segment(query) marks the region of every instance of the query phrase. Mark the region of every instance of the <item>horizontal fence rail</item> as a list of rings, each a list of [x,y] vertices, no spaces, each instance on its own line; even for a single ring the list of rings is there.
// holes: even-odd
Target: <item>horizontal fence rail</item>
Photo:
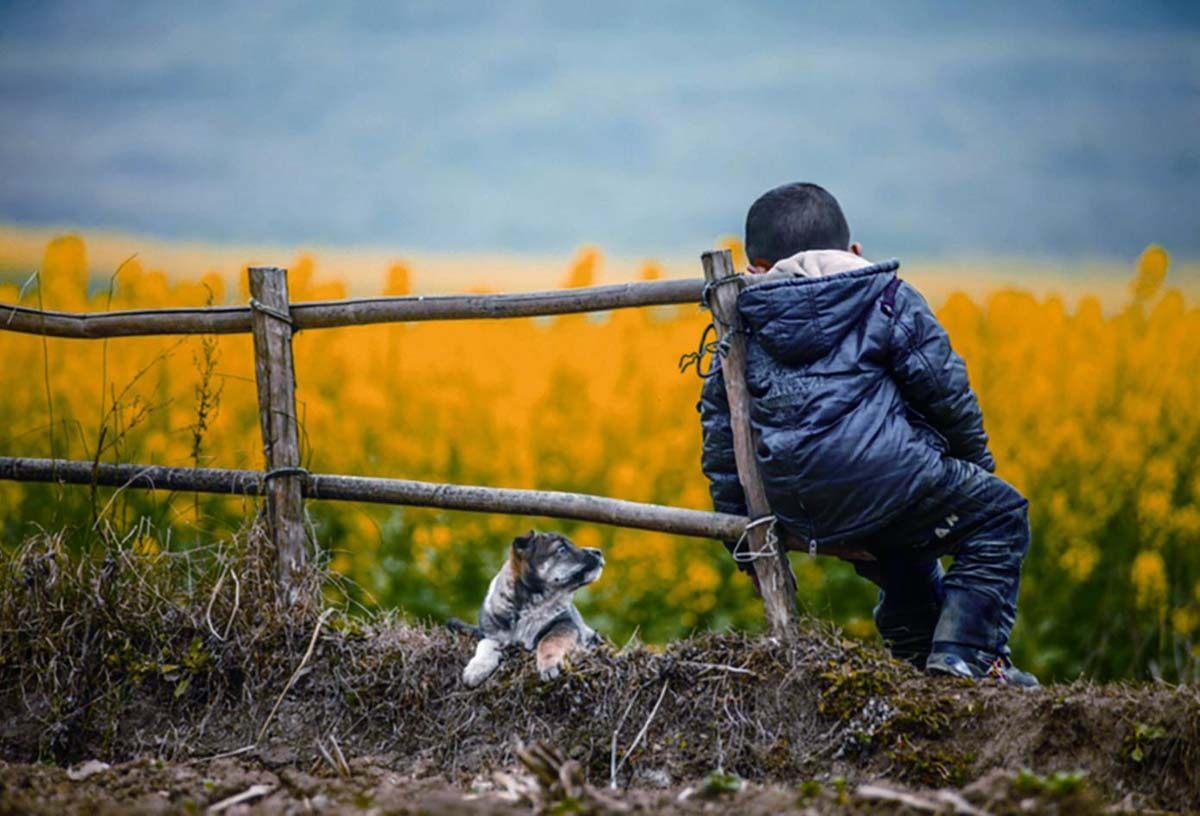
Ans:
[[[289,304],[289,313],[295,329],[318,329],[382,323],[532,317],[649,306],[700,303],[705,281],[699,278],[638,282],[560,290],[506,294],[382,297]],[[0,329],[45,336],[82,339],[158,335],[249,333],[252,326],[252,306],[225,306],[80,313],[50,311],[0,303]]]
[[[9,457],[0,457],[0,480],[60,483],[266,497],[267,525],[279,584],[288,603],[298,603],[307,591],[299,578],[304,564],[303,499],[330,499],[574,520],[726,541],[749,539],[750,567],[758,578],[773,634],[788,638],[795,630],[794,582],[785,552],[796,549],[848,558],[870,558],[837,545],[819,547],[761,523],[770,517],[753,453],[742,364],[744,353],[736,324],[736,290],[743,278],[734,272],[731,251],[703,253],[704,278],[665,280],[515,294],[385,297],[301,303],[289,302],[286,268],[248,267],[251,298],[248,305],[84,313],[56,312],[0,303],[0,329],[45,336],[86,339],[154,335],[253,333],[256,377],[266,471],[173,467]],[[737,433],[735,445],[739,479],[753,499],[749,506],[758,522],[752,525],[746,517],[563,492],[496,488],[371,477],[308,473],[300,466],[292,336],[298,330],[397,322],[531,317],[688,303],[712,307],[723,343],[727,343],[726,388]],[[717,294],[716,304],[704,303],[706,286]]]
[[[453,485],[410,480],[311,473],[304,479],[303,493],[306,498],[427,507],[443,509],[563,518],[695,537],[734,540],[740,536],[748,520],[740,516],[650,504],[568,492]],[[207,468],[185,468],[130,464],[96,464],[91,462],[36,458],[0,457],[0,480],[58,483],[234,495],[263,496],[265,479],[262,471]]]

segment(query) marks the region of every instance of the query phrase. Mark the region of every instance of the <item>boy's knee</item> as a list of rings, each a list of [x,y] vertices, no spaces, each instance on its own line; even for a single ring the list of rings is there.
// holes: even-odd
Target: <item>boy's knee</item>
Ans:
[[[958,544],[954,553],[956,559],[968,558],[974,560],[1001,561],[1014,558],[1019,562],[1026,556],[1031,540],[1027,503],[1023,503],[1018,506],[995,514],[988,518]]]
[[[951,591],[968,593],[971,597],[969,601],[960,598],[960,602],[950,614],[985,620],[1000,616],[1003,610],[1015,607],[1022,567],[1030,542],[1029,528],[1026,507],[1022,505],[993,517],[961,543],[954,554],[954,562],[944,581],[945,587]],[[959,628],[969,625],[965,622],[942,621],[948,628]]]

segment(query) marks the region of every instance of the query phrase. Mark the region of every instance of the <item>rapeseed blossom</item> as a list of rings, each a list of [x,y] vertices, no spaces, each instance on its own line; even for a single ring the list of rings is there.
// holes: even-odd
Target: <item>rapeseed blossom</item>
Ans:
[[[1152,246],[1138,260],[1124,308],[1106,314],[1095,296],[1074,304],[1006,287],[979,299],[952,293],[937,309],[978,391],[1000,474],[1030,497],[1033,532],[1014,642],[1019,662],[1049,676],[1131,676],[1154,666],[1171,677],[1196,678],[1200,595],[1200,308],[1169,287],[1169,256]],[[708,316],[694,305],[549,319],[385,325],[302,332],[294,340],[304,465],[315,471],[584,492],[700,509],[711,506],[699,466],[698,379],[675,370],[680,353],[694,349]],[[471,615],[513,536],[533,526],[564,530],[582,545],[604,548],[608,564],[604,578],[580,596],[585,615],[619,643],[632,634],[658,642],[701,627],[761,626],[761,607],[719,543],[593,525],[403,508],[311,502],[308,506],[321,548],[333,570],[351,580],[342,590],[361,602],[397,606],[413,615]],[[148,337],[101,341],[58,340],[0,332],[0,438],[6,454],[169,464],[260,469],[261,455],[250,336],[217,336],[208,363],[220,403],[197,440],[196,392],[205,363],[201,338]],[[39,525],[88,530],[96,512],[128,530],[144,515],[172,537],[130,539],[138,549],[191,546],[238,524],[254,508],[250,500],[127,491],[115,500],[103,489],[94,509],[88,489],[0,483],[0,524],[10,545]],[[65,310],[97,310],[246,302],[245,276],[232,288],[214,271],[195,280],[176,280],[132,258],[111,279],[89,280],[86,244],[72,235],[48,244],[37,284],[0,284],[0,301]],[[845,624],[849,636],[871,638],[872,588],[837,561],[795,559],[803,608]],[[315,258],[304,256],[289,268],[292,300],[342,298],[348,287],[319,274]],[[581,251],[562,284],[583,287],[595,283],[603,258],[599,249]],[[412,293],[420,274],[399,262],[382,272],[380,291],[392,295]],[[658,278],[662,268],[647,262],[641,278]]]

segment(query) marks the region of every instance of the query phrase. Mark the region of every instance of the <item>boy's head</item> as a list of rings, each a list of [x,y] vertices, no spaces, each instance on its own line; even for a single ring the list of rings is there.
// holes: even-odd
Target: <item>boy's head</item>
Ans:
[[[752,265],[766,270],[779,261],[806,250],[832,249],[862,253],[858,243],[851,244],[848,224],[839,204],[832,194],[818,185],[809,183],[789,183],[766,192],[753,203],[747,214],[745,230],[745,250]]]

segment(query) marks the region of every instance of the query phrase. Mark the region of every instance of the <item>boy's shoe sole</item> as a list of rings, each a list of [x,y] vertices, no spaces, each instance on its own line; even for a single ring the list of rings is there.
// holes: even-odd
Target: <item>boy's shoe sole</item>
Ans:
[[[999,661],[994,662],[987,668],[976,669],[959,655],[935,652],[930,655],[926,662],[925,668],[927,673],[978,680],[992,678],[1004,685],[1025,689],[1035,689],[1041,687],[1036,677],[1011,665],[1004,665]]]
[[[970,679],[978,679],[977,675],[973,672],[965,660],[956,655],[943,653],[932,653],[926,660],[925,669],[928,673],[960,677]]]

